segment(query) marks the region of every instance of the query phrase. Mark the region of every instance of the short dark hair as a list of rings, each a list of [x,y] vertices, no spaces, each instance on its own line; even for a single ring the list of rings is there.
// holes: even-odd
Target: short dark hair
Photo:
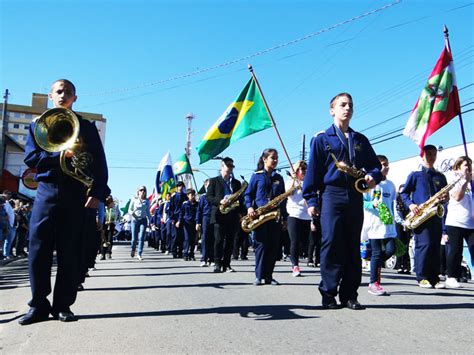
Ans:
[[[423,151],[425,152],[429,150],[432,150],[437,151],[437,148],[435,146],[430,144],[431,145],[426,145],[423,147]]]
[[[222,158],[221,160],[228,168],[229,166],[234,167],[233,161],[234,162],[232,158],[228,157],[224,157],[226,158]]]
[[[387,157],[384,155],[377,155],[378,160],[381,161],[387,161],[387,162],[389,161]]]
[[[69,86],[73,89],[74,93],[75,96],[76,92],[76,88],[75,86],[70,80],[66,79],[59,79],[55,81],[54,81],[51,86],[52,89],[52,87],[55,83],[60,82],[64,83],[64,84]]]
[[[191,188],[187,190],[187,194],[189,195],[190,194],[196,194],[196,191],[193,189]]]
[[[183,187],[185,186],[184,183],[184,182],[180,181],[176,183],[176,187],[181,187],[179,186]]]
[[[345,92],[342,92],[333,97],[330,101],[330,108],[333,108],[333,105],[336,99],[340,98],[338,97],[343,97],[343,96],[348,98],[352,101],[353,101],[352,97],[349,93]]]

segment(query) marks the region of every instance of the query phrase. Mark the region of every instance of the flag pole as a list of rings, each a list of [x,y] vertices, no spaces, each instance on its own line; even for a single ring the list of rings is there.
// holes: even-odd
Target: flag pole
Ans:
[[[458,114],[460,125],[461,132],[463,143],[465,154],[468,157],[467,145],[464,128],[461,112],[458,113]],[[449,33],[448,29],[446,25],[444,25],[444,30],[443,30],[445,37],[445,44],[448,51],[451,55],[451,58],[453,58],[450,45],[449,38]]]
[[[276,123],[268,106],[267,102],[259,84],[258,80],[253,70],[252,64],[248,64],[248,68],[251,73],[256,84],[259,92],[263,100],[264,105],[271,120],[273,128],[274,128],[277,136],[283,149],[285,155],[287,159],[291,169],[294,175],[296,174],[287,151],[280,134],[277,128]]]

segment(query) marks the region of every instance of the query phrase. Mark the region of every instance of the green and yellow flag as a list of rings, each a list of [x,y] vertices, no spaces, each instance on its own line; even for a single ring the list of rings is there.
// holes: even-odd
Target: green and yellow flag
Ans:
[[[192,169],[188,158],[186,154],[184,153],[183,155],[179,157],[175,163],[173,165],[173,171],[175,176],[177,176],[183,174],[192,174]]]
[[[223,151],[232,143],[242,138],[265,129],[272,127],[271,119],[266,109],[261,95],[252,76],[243,90],[233,103],[231,103],[225,111],[208,131],[197,148],[200,159],[200,165],[211,159]]]

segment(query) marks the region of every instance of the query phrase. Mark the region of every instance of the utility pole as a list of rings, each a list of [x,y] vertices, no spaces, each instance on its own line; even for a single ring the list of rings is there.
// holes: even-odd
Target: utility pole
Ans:
[[[187,157],[189,162],[191,161],[190,158],[192,150],[191,145],[191,135],[193,131],[192,128],[192,120],[196,118],[196,116],[191,112],[186,115],[185,118],[188,122],[188,124],[186,134],[186,138],[185,153]],[[187,188],[192,187],[192,179],[191,174],[184,174],[183,178],[185,185]],[[197,190],[197,185],[196,188]]]
[[[8,98],[10,94],[8,89],[6,89],[3,97],[4,101],[3,100],[2,115],[2,122],[0,136],[1,140],[0,143],[0,176],[2,176],[5,162],[6,149],[5,136],[8,130],[7,110]]]
[[[302,153],[301,160],[305,161],[306,159],[305,142],[305,134],[303,134],[302,139]]]

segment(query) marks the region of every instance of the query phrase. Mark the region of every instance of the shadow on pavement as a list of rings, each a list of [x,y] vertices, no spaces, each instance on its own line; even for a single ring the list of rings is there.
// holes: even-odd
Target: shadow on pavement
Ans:
[[[398,304],[376,305],[366,305],[366,309],[395,309],[416,310],[435,310],[458,309],[474,309],[474,303],[457,303],[455,304]]]
[[[321,318],[317,316],[304,316],[296,314],[293,310],[307,310],[312,311],[321,309],[321,307],[301,305],[263,305],[261,306],[234,306],[196,309],[143,312],[121,313],[86,315],[77,316],[81,319],[120,318],[143,317],[176,316],[196,315],[217,314],[238,314],[242,317],[257,320],[280,320]]]

